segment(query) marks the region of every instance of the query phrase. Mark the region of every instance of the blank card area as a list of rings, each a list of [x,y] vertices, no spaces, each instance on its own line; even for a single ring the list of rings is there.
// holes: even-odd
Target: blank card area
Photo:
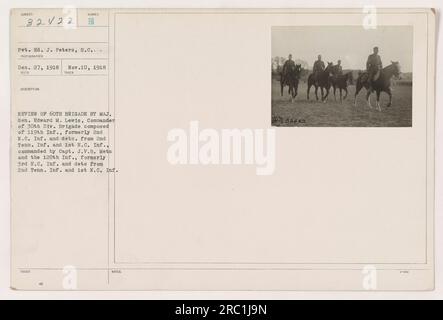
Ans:
[[[426,263],[426,117],[424,104],[413,104],[413,128],[276,128],[276,142],[275,173],[269,176],[257,176],[252,165],[171,165],[166,158],[168,148],[167,133],[174,128],[189,130],[189,121],[198,121],[201,128],[225,129],[236,128],[264,129],[270,127],[271,27],[284,23],[291,25],[302,24],[310,19],[302,15],[230,14],[145,14],[116,14],[114,29],[114,84],[113,107],[116,118],[114,159],[118,173],[115,177],[115,192],[111,196],[115,203],[114,221],[115,261],[125,263],[252,263],[277,264],[322,263],[407,264]],[[425,76],[417,75],[413,86],[425,86]],[[325,24],[341,24],[337,18],[326,16]],[[426,47],[413,54],[426,55]]]

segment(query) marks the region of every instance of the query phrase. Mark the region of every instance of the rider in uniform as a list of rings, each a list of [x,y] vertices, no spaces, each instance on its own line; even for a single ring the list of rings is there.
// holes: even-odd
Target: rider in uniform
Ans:
[[[313,67],[313,73],[315,81],[317,82],[318,78],[320,72],[324,71],[325,67],[325,65],[323,61],[322,60],[322,56],[320,55],[318,55],[318,59],[314,62]]]
[[[342,65],[341,64],[341,60],[338,60],[337,62],[337,66],[336,64],[335,69],[336,75],[342,75],[343,73]]]
[[[379,50],[378,47],[374,47],[373,52],[373,54],[369,55],[367,60],[366,67],[369,76],[368,83],[369,81],[370,90],[372,90],[373,82],[377,80],[380,74],[380,72],[382,68],[382,62],[380,57],[378,54]]]
[[[282,73],[283,77],[284,77],[283,82],[286,83],[286,78],[285,80],[288,71],[291,70],[295,70],[296,66],[295,67],[295,63],[292,59],[292,54],[289,54],[288,58],[285,62],[282,69]]]

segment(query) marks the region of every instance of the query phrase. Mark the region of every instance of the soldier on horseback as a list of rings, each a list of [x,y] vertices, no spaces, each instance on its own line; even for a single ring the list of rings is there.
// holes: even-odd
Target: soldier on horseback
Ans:
[[[343,75],[343,71],[341,63],[341,60],[339,60],[338,59],[337,64],[335,67],[335,75]]]
[[[325,67],[325,65],[323,61],[322,60],[322,56],[320,55],[318,55],[318,59],[314,62],[313,67],[313,76],[316,82],[318,81],[318,77],[321,72],[324,71]]]
[[[367,72],[360,74],[357,80],[354,101],[355,106],[357,102],[357,95],[364,86],[367,89],[366,98],[369,107],[372,108],[370,97],[371,93],[375,91],[377,95],[377,103],[376,105],[379,111],[381,111],[380,102],[380,95],[383,91],[389,95],[389,102],[387,107],[391,107],[392,101],[391,79],[394,77],[399,77],[401,72],[400,69],[400,65],[398,61],[391,61],[391,64],[383,68],[381,59],[378,53],[378,47],[374,47],[374,53],[369,56],[367,62]]]
[[[379,50],[378,47],[374,47],[373,52],[373,54],[369,55],[367,60],[366,67],[368,74],[368,78],[369,88],[372,92],[373,82],[377,80],[380,74],[381,69],[383,68],[382,66],[382,62],[380,57],[378,54]]]
[[[285,83],[287,82],[286,79],[288,72],[291,71],[295,70],[295,63],[292,59],[292,54],[289,54],[288,58],[285,62],[282,69],[283,83]]]
[[[283,97],[283,90],[284,86],[289,86],[288,92],[291,96],[291,101],[297,96],[297,92],[299,80],[301,69],[301,65],[295,63],[292,59],[292,54],[289,54],[288,58],[283,65],[282,70],[280,74],[280,80],[281,94]]]

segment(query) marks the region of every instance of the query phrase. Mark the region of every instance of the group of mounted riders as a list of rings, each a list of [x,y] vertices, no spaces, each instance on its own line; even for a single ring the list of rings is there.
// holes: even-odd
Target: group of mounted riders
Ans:
[[[392,103],[392,93],[390,88],[391,82],[391,77],[400,77],[400,67],[399,62],[393,62],[388,66],[383,69],[383,66],[378,47],[373,47],[373,53],[368,56],[366,64],[366,72],[361,72],[358,77],[356,85],[355,96],[355,104],[357,95],[364,86],[367,90],[367,94],[366,98],[369,106],[372,108],[370,101],[370,94],[375,91],[377,95],[377,107],[379,111],[381,110],[379,101],[381,92],[386,92],[389,96],[389,101],[388,108]],[[309,100],[310,87],[314,86],[316,98],[318,101],[318,88],[321,88],[321,101],[326,102],[331,86],[334,90],[334,98],[336,95],[336,90],[339,89],[340,93],[340,101],[347,98],[348,90],[348,84],[353,84],[353,75],[351,71],[344,74],[341,62],[339,59],[335,65],[329,61],[326,65],[319,54],[317,59],[314,63],[312,72],[308,78],[307,100]],[[287,85],[290,88],[288,92],[291,96],[292,101],[297,95],[298,83],[302,69],[300,64],[296,64],[292,59],[292,55],[290,53],[287,61],[286,59],[282,69],[280,82],[281,86],[281,93],[283,96],[283,87]],[[346,95],[343,97],[342,92]]]

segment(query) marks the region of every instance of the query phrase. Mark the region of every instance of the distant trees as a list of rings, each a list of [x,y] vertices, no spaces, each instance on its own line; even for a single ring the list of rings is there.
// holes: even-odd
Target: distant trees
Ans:
[[[281,71],[282,66],[283,68],[284,63],[287,59],[287,57],[284,57],[276,56],[271,59],[272,67],[272,71],[277,73]],[[296,63],[294,64],[300,64],[304,70],[308,69],[309,66],[307,62],[303,60],[299,59],[294,59],[292,60]]]
[[[286,60],[286,58],[277,56],[272,58],[272,71],[275,72],[280,72],[283,66],[283,65]]]

